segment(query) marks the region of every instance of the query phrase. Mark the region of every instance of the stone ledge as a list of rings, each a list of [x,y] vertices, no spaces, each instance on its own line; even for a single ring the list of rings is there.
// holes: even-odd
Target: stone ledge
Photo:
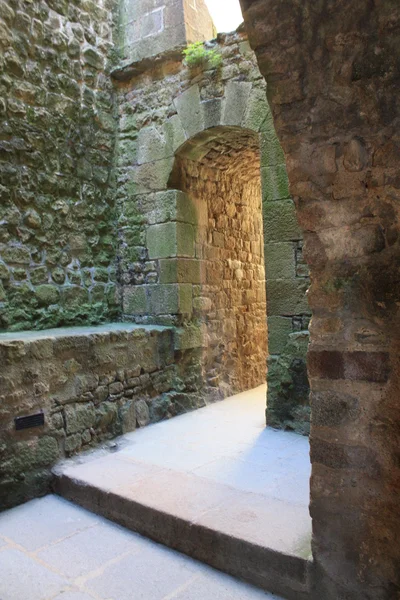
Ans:
[[[167,327],[154,325],[141,325],[125,323],[108,323],[103,325],[91,326],[63,327],[37,331],[30,331],[8,332],[0,333],[0,345],[7,342],[29,342],[49,338],[73,337],[97,334],[132,332],[141,330],[150,331],[165,331],[171,329]]]
[[[138,61],[133,61],[117,66],[111,73],[112,80],[113,79],[120,82],[126,82],[157,66],[159,66],[165,62],[174,62],[182,60],[182,53],[186,46],[187,45],[182,45],[175,48],[154,55],[150,57],[144,58]]]

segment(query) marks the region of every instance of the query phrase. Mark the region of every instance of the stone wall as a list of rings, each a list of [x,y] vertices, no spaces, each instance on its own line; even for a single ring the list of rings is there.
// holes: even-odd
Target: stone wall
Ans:
[[[208,144],[215,137],[219,127],[233,127],[256,137],[261,159],[256,173],[261,173],[265,252],[266,288],[270,353],[269,404],[268,420],[273,425],[307,432],[309,412],[308,403],[308,384],[305,372],[305,357],[309,311],[305,296],[309,280],[302,256],[301,233],[296,220],[294,204],[289,193],[283,154],[276,137],[271,115],[265,98],[265,84],[255,63],[255,57],[249,47],[245,34],[238,32],[222,36],[205,46],[221,53],[223,60],[221,70],[188,69],[182,61],[166,53],[141,66],[133,65],[114,71],[117,89],[120,119],[118,151],[118,202],[120,218],[120,278],[123,290],[123,308],[125,317],[139,322],[184,325],[193,321],[193,289],[190,283],[198,283],[199,274],[186,271],[186,280],[165,278],[166,258],[175,258],[176,264],[183,265],[182,259],[195,258],[194,229],[197,225],[196,208],[191,197],[174,191],[166,192],[167,187],[183,188],[174,175],[175,157],[184,143],[192,161],[209,153],[212,161],[217,155]],[[198,331],[196,339],[201,340],[203,336]],[[162,240],[156,248],[155,240]]]
[[[119,311],[119,301],[116,295],[115,246],[115,220],[111,182],[115,129],[112,86],[107,71],[108,57],[112,48],[113,0],[55,0],[28,2],[20,0],[1,0],[0,8],[0,329],[19,330],[63,325],[82,322],[97,322],[115,317]]]
[[[400,5],[392,0],[315,2],[310,0],[242,0],[248,34],[266,82],[276,129],[285,152],[291,191],[296,203],[299,222],[305,234],[305,257],[311,269],[309,300],[313,313],[308,364],[312,392],[311,477],[311,513],[313,520],[314,598],[328,600],[390,600],[400,597],[399,445],[400,441],[399,393],[400,219],[400,158],[398,89],[400,84]]]
[[[32,497],[48,492],[51,479],[50,468],[57,460],[93,446],[134,429],[205,404],[199,392],[201,382],[196,379],[196,358],[188,352],[175,351],[175,335],[172,329],[118,324],[87,328],[59,329],[33,333],[3,336],[0,341],[0,358],[3,369],[0,379],[0,509],[22,502]],[[45,426],[16,431],[14,418],[34,414],[44,411]]]
[[[216,32],[211,18],[204,0],[137,0],[121,0],[120,11],[118,40],[116,46],[116,53],[122,63],[138,62],[155,56],[160,53],[182,49],[188,44],[213,38]]]

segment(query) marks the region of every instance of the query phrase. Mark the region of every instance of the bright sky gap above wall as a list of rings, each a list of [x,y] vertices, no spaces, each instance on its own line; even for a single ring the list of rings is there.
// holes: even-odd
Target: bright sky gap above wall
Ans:
[[[243,19],[239,2],[239,0],[206,0],[206,3],[213,19],[218,32],[229,32],[234,30],[242,23]]]

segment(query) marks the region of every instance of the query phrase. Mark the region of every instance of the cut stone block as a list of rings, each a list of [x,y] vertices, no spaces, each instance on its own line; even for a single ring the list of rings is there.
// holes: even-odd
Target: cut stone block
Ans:
[[[138,194],[151,191],[166,190],[171,171],[173,166],[174,157],[164,159],[155,161],[136,166],[131,171],[129,184],[129,188],[132,194]]]
[[[245,116],[247,108],[247,104],[252,86],[250,82],[229,81],[226,87],[225,100],[222,123],[224,125],[241,126]]]
[[[148,214],[148,218],[149,224],[153,224],[164,223],[168,221],[179,221],[187,223],[196,224],[197,221],[196,210],[193,202],[189,195],[177,190],[168,190],[156,193],[151,198],[152,209]]]
[[[202,102],[201,106],[203,111],[204,119],[204,126],[206,130],[210,128],[219,126],[221,124],[222,108],[222,100],[218,98]]]
[[[189,284],[158,284],[160,285],[146,286],[147,290],[148,304],[148,312],[155,315],[166,314],[191,314],[192,310],[192,286]]]
[[[187,89],[174,100],[174,104],[184,129],[188,138],[190,138],[204,129],[204,120],[203,111],[201,105],[199,86],[196,84]]]
[[[176,222],[166,223],[153,225],[148,228],[146,237],[148,250],[150,259],[177,257],[178,256],[191,257],[195,257],[194,229],[192,225],[185,223]]]
[[[184,144],[187,138],[183,127],[180,119],[178,115],[174,115],[166,120],[163,128],[164,132],[164,136],[167,148],[168,151],[174,154],[181,145]]]
[[[268,203],[263,204],[264,241],[267,245],[270,241],[284,242],[282,241],[299,240],[303,238],[297,221],[295,205],[293,201],[291,199]]]
[[[280,165],[285,164],[285,158],[283,150],[277,137],[272,138],[266,135],[266,133],[262,131],[261,134],[261,141],[260,145],[261,155],[261,167],[275,167],[276,165]]]
[[[289,336],[292,332],[292,320],[291,318],[276,316],[268,317],[268,350],[269,354],[280,354],[286,346]]]
[[[295,250],[292,242],[286,243],[269,243],[265,245],[264,253],[265,259],[265,273],[266,279],[281,279],[294,278],[296,274],[295,255]]]
[[[288,177],[285,164],[275,165],[272,167],[262,167],[261,170],[262,192],[263,200],[264,202],[285,199],[290,197]]]
[[[303,314],[310,314],[310,309],[307,302],[306,294],[309,284],[307,280],[289,279],[283,280],[267,280],[266,284],[267,296],[267,315],[282,315],[280,316]]]
[[[159,131],[154,126],[142,128],[139,132],[138,137],[138,154],[137,161],[139,165],[167,158],[173,155],[172,149],[168,147],[165,139],[161,135]]]
[[[201,283],[201,262],[197,259],[173,258],[169,259],[160,259],[160,283],[192,283],[196,284]]]
[[[146,295],[145,286],[134,285],[136,286],[123,286],[123,312],[128,315],[141,315],[146,314],[147,306],[147,302]]]
[[[206,338],[205,332],[201,326],[193,325],[189,325],[185,327],[176,330],[175,335],[175,349],[183,351],[188,349],[201,347],[204,345]]]
[[[270,110],[266,96],[266,91],[262,89],[252,89],[247,106],[246,112],[242,123],[243,127],[259,132],[262,124]]]

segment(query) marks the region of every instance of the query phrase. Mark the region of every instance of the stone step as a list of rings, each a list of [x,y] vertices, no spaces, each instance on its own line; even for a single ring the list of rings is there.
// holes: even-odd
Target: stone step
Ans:
[[[292,600],[308,599],[307,583],[311,551],[311,521],[308,508],[310,465],[308,439],[302,436],[265,427],[265,386],[254,389],[186,414],[141,429],[117,438],[112,446],[70,459],[55,469],[55,491],[66,498],[145,536],[264,589]]]
[[[309,534],[304,535],[305,527],[304,510],[281,501],[266,500],[262,495],[243,492],[189,473],[183,473],[134,461],[117,453],[80,463],[66,463],[55,470],[54,490],[59,495],[123,526],[229,574],[244,580],[266,591],[278,594],[290,600],[305,600],[309,597],[307,581],[310,562],[307,558],[309,551]]]

